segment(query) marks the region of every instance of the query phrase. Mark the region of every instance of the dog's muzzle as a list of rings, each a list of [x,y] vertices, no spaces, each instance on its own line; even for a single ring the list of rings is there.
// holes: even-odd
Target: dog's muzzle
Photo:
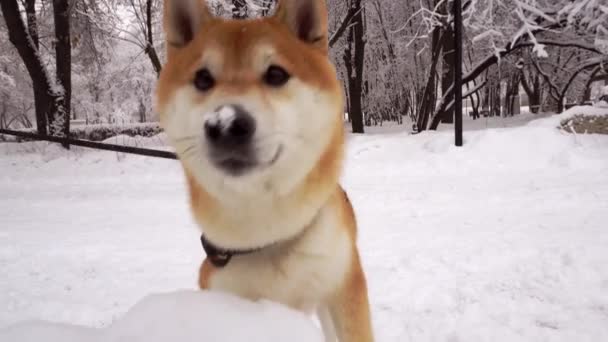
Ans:
[[[256,122],[252,115],[239,105],[223,105],[216,110],[204,123],[204,134],[209,150],[209,157],[216,166],[226,172],[232,175],[239,175],[244,173],[258,164],[257,157],[253,145],[253,139],[256,129]]]

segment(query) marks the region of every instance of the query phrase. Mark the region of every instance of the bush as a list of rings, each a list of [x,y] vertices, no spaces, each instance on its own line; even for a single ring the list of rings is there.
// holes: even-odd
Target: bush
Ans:
[[[141,136],[142,137],[151,137],[160,134],[163,130],[158,123],[135,123],[131,124],[120,125],[110,124],[99,124],[76,126],[72,126],[70,129],[70,138],[77,139],[95,141],[101,141],[120,135],[125,135],[131,137]],[[32,139],[0,134],[0,142],[18,142],[36,140]],[[37,133],[36,129],[22,129],[18,131],[33,133]]]
[[[124,135],[132,137],[138,136],[147,137],[155,136],[163,131],[158,123],[138,123],[136,124],[117,125],[109,124],[99,124],[91,125],[75,126],[70,129],[70,134],[71,138],[95,141],[102,141],[118,135]]]
[[[585,134],[608,134],[608,116],[604,115],[580,115],[580,114],[564,120],[560,124],[560,128],[565,131],[570,133]]]

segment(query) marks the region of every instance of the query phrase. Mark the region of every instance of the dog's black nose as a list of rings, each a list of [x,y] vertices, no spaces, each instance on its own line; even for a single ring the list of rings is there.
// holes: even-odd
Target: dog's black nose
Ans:
[[[241,147],[250,143],[254,135],[256,128],[256,123],[253,117],[242,107],[238,105],[224,105],[216,110],[216,117],[205,122],[204,129],[207,140],[213,145],[224,148],[236,148]]]

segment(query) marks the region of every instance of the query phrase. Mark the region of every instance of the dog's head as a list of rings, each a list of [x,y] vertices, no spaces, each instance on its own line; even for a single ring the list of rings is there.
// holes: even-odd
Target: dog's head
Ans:
[[[157,88],[156,105],[163,127],[188,173],[211,193],[219,197],[228,192],[243,194],[264,191],[286,193],[302,181],[312,171],[337,135],[341,138],[343,102],[341,90],[334,68],[328,57],[327,12],[324,0],[281,0],[273,17],[252,20],[224,20],[211,15],[203,0],[166,0],[164,16],[165,30],[168,48],[168,60],[162,71]]]

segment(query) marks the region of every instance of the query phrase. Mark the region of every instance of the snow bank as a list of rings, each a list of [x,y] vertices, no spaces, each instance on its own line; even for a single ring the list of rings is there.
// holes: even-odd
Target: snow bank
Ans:
[[[565,111],[561,115],[557,115],[563,119],[561,120],[570,118],[576,115],[591,116],[599,116],[608,115],[608,108],[605,108],[593,106],[574,106]]]
[[[608,135],[574,135],[557,129],[562,115],[526,122],[541,115],[524,114],[511,118],[484,118],[474,122],[465,116],[465,146],[455,148],[453,131],[387,134],[350,135],[343,183],[355,208],[359,225],[358,243],[367,278],[376,340],[380,342],[426,341],[530,341],[608,341],[608,233]],[[39,152],[16,154],[17,144],[0,144],[0,308],[0,327],[34,319],[109,328],[98,330],[53,325],[36,328],[45,336],[61,332],[67,342],[106,337],[125,321],[124,315],[146,293],[161,293],[195,286],[202,253],[199,231],[191,217],[182,169],[176,161],[132,156],[117,158],[116,154],[86,149],[67,152],[55,145]],[[203,316],[231,317],[229,334],[244,331],[224,303],[220,310],[216,304],[205,314],[187,315],[201,325],[198,337],[201,342],[218,341],[201,335],[219,326],[215,320],[210,328]],[[172,306],[166,304],[153,313],[168,315],[154,320],[136,318],[142,329],[180,322]],[[289,342],[304,335],[284,322],[285,315],[275,316],[264,326],[294,331],[298,336],[281,339]],[[189,299],[181,306],[189,313],[206,306]],[[254,314],[242,313],[252,320],[261,315],[256,309]],[[51,154],[56,147],[54,159],[46,161],[43,153]],[[16,341],[1,335],[0,342]],[[398,129],[384,126],[382,130]]]
[[[574,106],[565,111],[560,114],[556,114],[546,118],[532,121],[527,125],[532,126],[549,126],[558,127],[560,123],[564,121],[572,118],[577,115],[588,116],[601,116],[608,115],[608,108],[597,107],[593,106]]]
[[[140,136],[132,137],[127,135],[121,134],[115,136],[101,141],[104,143],[122,145],[126,146],[145,147],[160,147],[164,149],[169,149],[167,137],[165,133],[161,133],[154,136],[148,137]]]
[[[211,341],[233,342],[240,341],[281,342],[285,341],[308,342],[321,341],[321,334],[309,317],[276,304],[268,302],[253,303],[230,295],[210,292],[190,291],[181,291],[172,293],[153,295],[145,298],[137,304],[123,317],[106,328],[99,329],[70,325],[45,322],[33,322],[21,323],[0,331],[0,341],[23,342],[35,341],[56,342],[116,342],[120,341],[139,342],[166,342],[171,341],[190,342]]]

